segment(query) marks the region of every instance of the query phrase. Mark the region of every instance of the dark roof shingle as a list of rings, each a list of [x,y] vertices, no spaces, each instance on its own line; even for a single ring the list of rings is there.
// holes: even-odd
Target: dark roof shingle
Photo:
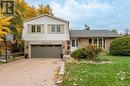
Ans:
[[[116,32],[111,31],[107,30],[71,30],[70,32],[70,36],[73,37],[120,37],[121,35]]]

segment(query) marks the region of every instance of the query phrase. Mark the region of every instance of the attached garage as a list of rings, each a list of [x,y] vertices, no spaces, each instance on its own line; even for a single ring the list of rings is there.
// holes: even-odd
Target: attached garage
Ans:
[[[31,57],[34,58],[60,58],[61,57],[61,53],[62,49],[61,50],[61,45],[31,45]]]

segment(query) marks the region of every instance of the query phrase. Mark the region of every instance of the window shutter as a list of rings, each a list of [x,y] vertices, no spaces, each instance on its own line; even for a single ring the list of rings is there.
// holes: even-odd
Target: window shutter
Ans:
[[[44,25],[42,23],[41,28],[41,33],[44,33]]]
[[[48,25],[47,28],[47,32],[49,33],[53,32],[51,30],[51,25]]]
[[[31,25],[27,25],[27,32],[30,33],[31,33]]]
[[[59,32],[63,34],[64,32],[64,25],[60,25],[61,30],[60,28],[60,30],[62,32]]]

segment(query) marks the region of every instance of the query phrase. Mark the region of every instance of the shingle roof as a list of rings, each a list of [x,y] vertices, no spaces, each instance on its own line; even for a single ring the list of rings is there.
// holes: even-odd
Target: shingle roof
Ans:
[[[73,37],[120,37],[121,35],[116,32],[114,32],[107,30],[71,30],[70,32],[70,36]]]

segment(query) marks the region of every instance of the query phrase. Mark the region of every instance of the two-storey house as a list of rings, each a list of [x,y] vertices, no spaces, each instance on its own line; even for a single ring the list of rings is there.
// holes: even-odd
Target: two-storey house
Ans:
[[[29,19],[25,21],[24,22],[24,27],[22,35],[22,37],[25,42],[25,54],[26,52],[29,56],[29,58],[34,57],[34,58],[49,57],[61,57],[61,54],[63,54],[68,50],[69,46],[70,37],[69,32],[69,22],[65,20],[58,18],[54,16],[44,15],[40,15],[42,16],[39,16]]]

